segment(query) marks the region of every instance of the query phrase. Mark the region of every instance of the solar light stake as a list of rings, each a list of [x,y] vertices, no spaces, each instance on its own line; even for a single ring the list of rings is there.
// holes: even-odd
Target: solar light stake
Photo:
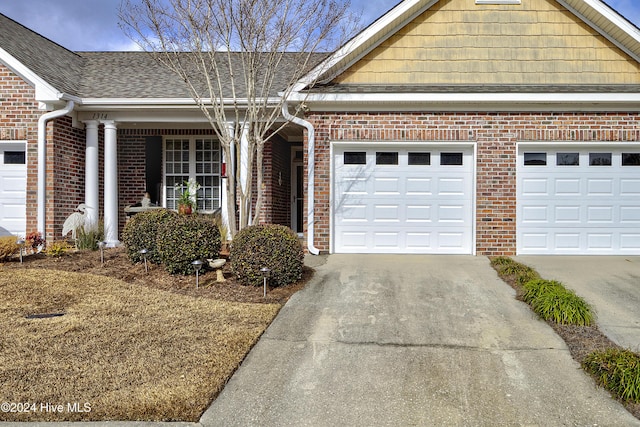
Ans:
[[[203,262],[200,260],[196,260],[192,262],[192,264],[196,272],[196,288],[200,287],[199,286],[199,272],[203,265]]]
[[[263,298],[266,298],[267,284],[267,278],[269,274],[270,270],[269,268],[265,267],[264,267],[260,269],[260,271],[263,276],[263,287],[264,291],[263,294]]]
[[[143,249],[138,252],[142,255],[144,262],[145,268],[145,272],[148,273],[147,257],[148,251],[147,249]]]
[[[99,241],[98,244],[99,250],[100,248],[101,258],[101,263],[103,266],[104,262],[104,249],[106,245],[106,242],[104,241]]]
[[[19,245],[19,251],[20,263],[24,262],[23,261],[23,249],[25,244],[25,240],[24,239],[20,239],[15,242]]]

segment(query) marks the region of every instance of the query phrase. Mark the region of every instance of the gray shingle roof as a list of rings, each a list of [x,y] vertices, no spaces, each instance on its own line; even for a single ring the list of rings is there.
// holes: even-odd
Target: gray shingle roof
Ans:
[[[76,95],[83,63],[82,57],[70,51],[14,21],[4,15],[0,14],[0,46],[10,54],[52,86],[60,91]]]

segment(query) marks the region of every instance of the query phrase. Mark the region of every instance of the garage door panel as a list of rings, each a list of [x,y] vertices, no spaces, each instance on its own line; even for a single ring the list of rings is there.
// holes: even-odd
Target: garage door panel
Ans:
[[[26,233],[26,164],[15,163],[10,160],[6,161],[4,155],[5,151],[20,152],[25,150],[25,143],[8,142],[0,142],[0,225],[11,233],[17,235],[24,237]]]
[[[596,152],[611,154],[611,165],[590,164],[590,148],[571,148],[572,152],[580,151],[580,166],[557,165],[555,161],[557,152],[566,152],[567,148],[544,147],[531,149],[519,148],[517,175],[518,188],[517,201],[517,253],[525,254],[640,254],[639,232],[640,222],[640,169],[621,165],[622,152],[629,148],[597,148]],[[524,164],[523,152],[547,152],[547,166],[536,165],[528,167]],[[549,182],[553,183],[552,195],[545,192]],[[640,151],[639,147],[630,151]]]
[[[350,150],[337,148],[334,155],[333,218],[333,250],[337,252],[378,253],[472,253],[472,213],[473,169],[471,149],[466,149],[462,166],[439,167],[436,148],[428,148],[431,155],[431,164],[408,164],[408,153],[414,149],[376,149],[372,147],[362,151],[366,151],[367,164],[357,167],[341,164],[345,152]],[[377,151],[398,152],[398,165],[375,165]]]

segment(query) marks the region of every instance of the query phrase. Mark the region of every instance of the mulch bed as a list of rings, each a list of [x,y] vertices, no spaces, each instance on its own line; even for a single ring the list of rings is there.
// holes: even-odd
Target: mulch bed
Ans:
[[[574,360],[581,365],[589,354],[596,351],[601,351],[610,348],[619,348],[619,346],[611,340],[595,326],[562,325],[548,320],[547,323],[566,343]],[[517,284],[515,280],[515,276],[501,276],[501,278],[515,290],[517,299],[523,301],[522,295],[523,291],[522,287]],[[640,420],[640,403],[620,401],[629,412]]]
[[[162,266],[148,263],[148,272],[145,272],[144,263],[132,264],[129,260],[123,247],[105,249],[104,254],[104,264],[102,264],[99,251],[70,251],[59,257],[53,257],[40,253],[25,256],[22,264],[15,260],[3,264],[4,269],[20,268],[25,269],[41,269],[58,270],[107,276],[121,280],[128,283],[160,289],[185,295],[195,296],[235,302],[258,303],[275,303],[284,304],[294,293],[303,288],[305,284],[313,274],[313,270],[305,265],[302,279],[298,282],[289,286],[273,288],[268,288],[266,298],[263,297],[264,293],[263,287],[244,286],[237,283],[228,262],[223,268],[225,282],[220,283],[216,282],[216,272],[203,269],[200,273],[198,290],[196,287],[196,280],[195,275],[187,276],[171,275],[164,270]]]

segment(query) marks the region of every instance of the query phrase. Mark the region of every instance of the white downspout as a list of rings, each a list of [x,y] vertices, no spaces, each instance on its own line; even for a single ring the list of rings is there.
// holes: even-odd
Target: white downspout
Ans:
[[[282,111],[284,118],[307,129],[308,135],[308,146],[307,157],[308,177],[307,200],[308,213],[307,218],[307,247],[310,254],[317,255],[321,252],[314,245],[314,209],[315,199],[314,195],[315,177],[315,133],[313,125],[309,122],[293,115],[291,115],[288,109],[288,102],[285,101],[282,106]]]
[[[38,155],[37,192],[37,230],[46,240],[46,162],[46,130],[47,122],[51,120],[69,114],[74,108],[75,104],[73,100],[68,100],[64,108],[46,113],[41,116],[38,121],[38,147],[37,151]]]

